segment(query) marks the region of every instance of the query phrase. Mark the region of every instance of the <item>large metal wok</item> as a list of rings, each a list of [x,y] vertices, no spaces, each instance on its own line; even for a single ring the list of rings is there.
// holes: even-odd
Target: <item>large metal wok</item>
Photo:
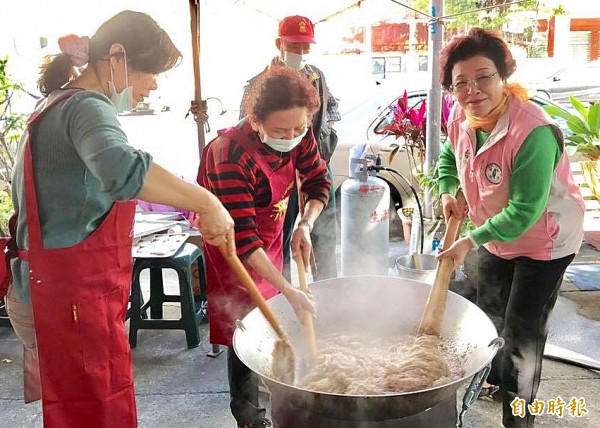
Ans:
[[[464,362],[464,377],[438,387],[411,392],[386,395],[345,395],[312,391],[279,382],[271,375],[272,351],[277,338],[261,313],[256,308],[240,321],[234,333],[233,346],[241,361],[265,380],[274,396],[283,397],[297,407],[332,419],[377,421],[403,418],[423,411],[453,396],[465,380],[472,377],[488,365],[499,347],[489,344],[497,337],[497,332],[490,319],[475,305],[455,293],[450,292],[441,337]],[[367,334],[371,336],[406,335],[415,333],[419,324],[431,285],[408,279],[380,276],[354,276],[316,282],[310,286],[317,304],[318,315],[315,321],[316,336],[348,333]],[[296,358],[296,380],[302,376],[308,361],[308,351],[304,332],[291,307],[284,297],[280,295],[269,300],[269,304],[289,336]]]

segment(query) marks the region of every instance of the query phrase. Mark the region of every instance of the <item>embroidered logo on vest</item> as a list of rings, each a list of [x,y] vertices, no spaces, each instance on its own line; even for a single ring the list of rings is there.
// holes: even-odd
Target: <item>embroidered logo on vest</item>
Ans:
[[[289,197],[294,185],[295,181],[291,181],[284,192],[283,198],[273,205],[273,215],[271,215],[275,222],[281,221],[285,216],[288,207]]]
[[[271,217],[275,220],[273,221],[278,222],[282,220],[285,216],[288,206],[289,195],[283,199],[274,204],[273,209],[274,214]]]
[[[494,163],[493,163],[486,165],[485,175],[488,181],[492,183],[493,184],[499,184],[502,180],[502,173],[501,169],[499,165]]]

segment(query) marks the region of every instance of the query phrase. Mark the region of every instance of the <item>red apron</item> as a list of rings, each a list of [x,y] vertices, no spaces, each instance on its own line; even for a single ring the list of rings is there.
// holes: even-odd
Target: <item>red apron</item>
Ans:
[[[39,360],[44,428],[114,428],[137,427],[137,420],[130,350],[124,326],[124,319],[129,297],[132,268],[132,232],[135,209],[134,201],[116,202],[96,230],[80,243],[66,248],[43,248],[41,229],[33,172],[30,138],[34,123],[57,102],[76,93],[67,92],[41,109],[33,113],[28,122],[29,135],[25,144],[24,171],[29,249],[19,251],[19,257],[29,262],[31,296]]]
[[[295,176],[295,148],[291,153],[290,160],[286,165],[273,170],[258,150],[259,145],[236,126],[219,133],[241,144],[270,182],[271,200],[267,207],[255,207],[258,234],[263,242],[263,248],[270,260],[281,272],[283,265],[283,226],[287,204]],[[256,306],[243,286],[228,266],[217,247],[205,244],[204,249],[207,262],[207,293],[210,334],[210,342],[231,347],[236,320],[241,319]],[[268,299],[278,294],[278,290],[256,273],[249,265],[245,264],[248,271],[263,296]],[[205,152],[200,168],[200,180],[207,180],[204,164]]]

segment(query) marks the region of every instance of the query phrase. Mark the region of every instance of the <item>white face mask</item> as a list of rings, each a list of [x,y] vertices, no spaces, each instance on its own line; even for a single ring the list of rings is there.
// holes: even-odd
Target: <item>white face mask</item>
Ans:
[[[285,153],[289,152],[297,146],[298,146],[306,134],[308,129],[305,129],[299,136],[294,138],[290,140],[286,139],[277,139],[269,137],[263,130],[262,142],[276,151]]]
[[[295,69],[300,70],[306,66],[307,62],[305,59],[304,55],[285,51],[283,51],[283,62],[290,67]]]
[[[108,83],[109,89],[110,94],[109,95],[110,99],[116,108],[118,113],[122,113],[127,111],[131,111],[135,106],[133,100],[133,86],[129,86],[128,81],[127,63],[125,51],[123,51],[124,64],[125,68],[125,89],[120,93],[117,92],[114,83],[114,77],[112,67],[110,67],[111,79]]]

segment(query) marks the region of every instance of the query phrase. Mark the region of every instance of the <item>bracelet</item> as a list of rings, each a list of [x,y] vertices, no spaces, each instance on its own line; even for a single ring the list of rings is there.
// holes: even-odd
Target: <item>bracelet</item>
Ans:
[[[304,220],[300,220],[298,224],[298,228],[301,225],[306,225],[308,227],[309,231],[309,233],[312,233],[313,228],[309,223],[308,221],[303,219]]]

